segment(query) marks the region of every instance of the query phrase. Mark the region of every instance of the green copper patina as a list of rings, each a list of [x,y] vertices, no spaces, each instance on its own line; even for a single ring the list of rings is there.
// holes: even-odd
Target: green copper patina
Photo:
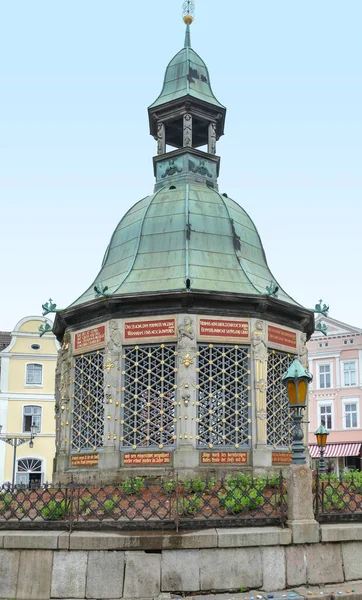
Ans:
[[[224,109],[225,108],[216,98],[211,87],[210,78],[207,66],[197,53],[191,47],[189,24],[186,29],[185,44],[183,49],[177,53],[167,66],[162,91],[158,98],[150,106],[150,108],[157,107],[188,95],[194,98]]]
[[[208,68],[191,47],[189,25],[187,25],[184,48],[173,58],[167,67],[162,93],[148,109],[152,134],[157,141],[158,155],[154,158],[155,192],[134,205],[121,220],[113,234],[97,278],[68,309],[117,297],[144,295],[161,292],[218,292],[247,297],[259,296],[274,301],[300,307],[281,287],[270,271],[259,235],[250,217],[237,203],[218,191],[217,179],[220,159],[216,154],[216,142],[222,134],[226,110],[215,97],[211,88]],[[207,143],[207,151],[197,149]],[[168,152],[169,145],[176,149]]]
[[[237,203],[203,184],[190,184],[183,182],[173,189],[168,186],[145,198],[132,207],[121,220],[112,237],[99,273],[88,289],[72,306],[88,302],[95,298],[94,288],[100,285],[108,287],[107,295],[134,294],[156,291],[166,291],[186,289],[229,292],[240,294],[254,294],[267,295],[266,288],[272,284],[274,289],[278,287],[278,299],[289,303],[296,304],[292,298],[284,292],[269,270],[260,237],[252,220]]]

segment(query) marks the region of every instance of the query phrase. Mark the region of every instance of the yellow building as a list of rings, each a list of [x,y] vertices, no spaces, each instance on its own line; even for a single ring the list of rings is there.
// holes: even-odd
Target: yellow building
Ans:
[[[15,465],[15,482],[24,484],[39,483],[52,480],[53,460],[55,452],[54,397],[56,361],[59,346],[52,333],[46,333],[43,337],[39,337],[39,326],[51,321],[42,317],[26,317],[19,322],[12,333],[1,332],[2,345],[9,342],[0,352],[1,377],[0,382],[0,424],[2,428],[0,447],[0,483],[12,480]],[[14,461],[14,439],[11,446],[9,442],[13,437],[17,438],[16,456]],[[32,443],[31,441],[31,431],[37,431]]]

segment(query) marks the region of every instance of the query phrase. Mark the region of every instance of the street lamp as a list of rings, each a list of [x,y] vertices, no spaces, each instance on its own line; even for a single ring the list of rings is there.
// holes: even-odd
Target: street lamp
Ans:
[[[0,440],[10,445],[14,448],[13,459],[12,482],[12,489],[14,489],[15,484],[16,462],[16,458],[17,448],[23,444],[28,442],[31,449],[34,445],[34,439],[38,431],[37,426],[33,425],[31,426],[30,431],[31,434],[30,437],[16,436],[9,436],[5,434],[1,435],[2,425],[0,425]]]
[[[320,474],[326,473],[326,466],[324,456],[325,449],[327,441],[327,437],[329,433],[325,427],[321,424],[315,432],[315,434],[320,451],[319,466],[318,470]]]
[[[282,383],[286,386],[289,402],[289,406],[294,410],[293,417],[294,425],[292,451],[293,449],[292,464],[306,464],[306,459],[304,452],[303,437],[303,433],[301,425],[303,416],[303,411],[306,407],[308,385],[312,380],[312,376],[302,365],[298,359],[295,359],[282,377]]]

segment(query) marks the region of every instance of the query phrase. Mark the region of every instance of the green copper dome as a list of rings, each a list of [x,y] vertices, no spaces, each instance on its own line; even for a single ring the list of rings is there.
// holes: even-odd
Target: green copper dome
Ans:
[[[211,87],[210,78],[207,66],[197,53],[191,48],[190,39],[189,28],[187,28],[185,43],[185,47],[177,53],[167,66],[165,74],[163,88],[161,93],[154,103],[151,104],[149,108],[154,108],[159,106],[187,96],[203,101],[223,109],[225,108],[215,97]]]
[[[293,304],[297,304],[278,285],[269,269],[259,235],[250,217],[237,203],[204,184],[180,182],[176,186],[164,187],[134,205],[126,214],[117,226],[105,255],[101,269],[92,285],[71,306],[75,306],[95,300],[94,285],[101,284],[108,287],[107,295],[142,294],[153,292],[184,290],[213,291],[252,295],[265,295],[272,281],[279,288],[278,299]]]

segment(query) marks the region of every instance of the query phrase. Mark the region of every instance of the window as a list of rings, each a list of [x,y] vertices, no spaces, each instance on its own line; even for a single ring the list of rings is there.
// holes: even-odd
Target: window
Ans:
[[[353,402],[345,401],[344,404],[344,409],[345,429],[355,428],[359,427],[358,426],[358,401]]]
[[[41,484],[43,476],[43,471],[42,460],[31,458],[24,458],[17,461],[17,473],[16,480],[17,484],[29,486],[38,486]]]
[[[102,439],[104,426],[104,358],[103,351],[97,351],[75,357],[74,386],[74,395],[72,405],[72,416],[71,439],[70,443],[74,452],[78,452],[85,449],[92,449],[95,451],[103,445]]]
[[[237,448],[250,446],[251,434],[250,371],[250,357],[248,348],[237,345],[199,344],[198,351],[197,371],[198,375],[197,386],[197,398],[196,439],[198,448],[230,447]]]
[[[350,362],[345,362],[343,363],[344,367],[344,386],[355,386],[356,384],[356,364],[355,360]]]
[[[327,365],[319,365],[319,387],[322,388],[331,388],[331,367],[328,363]]]
[[[177,404],[176,397],[177,385],[176,381],[177,373],[177,353],[175,344],[163,344],[159,345],[146,345],[123,347],[123,382],[122,386],[123,398],[123,404],[121,414],[121,448],[171,448],[176,446],[176,408]]]
[[[293,437],[293,423],[286,389],[282,382],[282,377],[296,356],[289,354],[272,350],[268,353],[267,378],[266,418],[267,422],[267,444],[275,448],[279,447],[283,448],[287,448],[292,445]]]
[[[31,344],[31,349],[34,350],[38,350],[40,349],[40,345],[38,344]]]
[[[344,340],[344,345],[347,345],[348,341],[349,340]]]
[[[42,369],[43,369],[42,365],[38,364],[28,364],[26,367],[26,384],[29,385],[41,385],[42,383]]]
[[[350,339],[350,344],[353,344],[354,342],[354,340],[352,339]]]
[[[39,433],[41,430],[41,420],[42,408],[38,406],[34,406],[28,405],[30,406],[24,406],[23,411],[23,433],[31,433],[31,427],[36,426]]]
[[[319,404],[319,423],[323,425],[325,428],[329,430],[333,429],[333,417],[332,404]]]

